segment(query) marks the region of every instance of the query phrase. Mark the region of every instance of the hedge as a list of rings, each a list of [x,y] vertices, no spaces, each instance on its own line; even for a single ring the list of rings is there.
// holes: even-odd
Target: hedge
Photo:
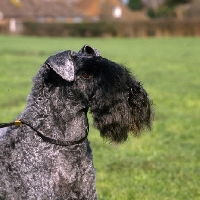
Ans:
[[[61,36],[65,37],[67,36],[82,37],[86,37],[93,36],[91,37],[111,36],[116,36],[117,34],[117,29],[115,24],[106,22],[94,23],[74,23],[76,24],[70,23],[43,23],[29,22],[25,22],[24,25],[24,29],[23,34],[27,35],[50,36]]]

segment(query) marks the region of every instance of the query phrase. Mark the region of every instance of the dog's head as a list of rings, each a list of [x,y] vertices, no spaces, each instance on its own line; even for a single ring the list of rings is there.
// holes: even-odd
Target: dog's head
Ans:
[[[70,82],[75,80],[75,76],[78,69],[79,71],[79,67],[76,62],[80,59],[81,61],[81,58],[90,58],[90,59],[94,57],[100,56],[100,54],[98,50],[94,49],[87,45],[86,45],[77,53],[70,51],[71,50],[61,52],[49,57],[46,61],[45,64],[49,66],[52,69],[65,80]]]
[[[126,68],[100,56],[99,51],[87,45],[86,45],[77,53],[70,51],[64,51],[49,57],[46,61],[40,73],[40,78],[35,77],[35,88],[32,92],[33,96],[38,96],[38,98],[44,97],[50,100],[53,96],[52,103],[47,104],[51,107],[55,107],[53,112],[59,112],[53,116],[61,116],[60,122],[57,124],[61,127],[63,123],[70,123],[68,118],[77,118],[77,128],[86,122],[78,122],[78,119],[84,121],[84,117],[80,117],[82,112],[86,113],[89,107],[93,116],[95,127],[99,129],[102,137],[118,143],[126,140],[130,131],[137,135],[145,128],[151,128],[152,117],[151,102],[147,93],[142,86],[130,73]],[[70,110],[65,109],[70,107]]]

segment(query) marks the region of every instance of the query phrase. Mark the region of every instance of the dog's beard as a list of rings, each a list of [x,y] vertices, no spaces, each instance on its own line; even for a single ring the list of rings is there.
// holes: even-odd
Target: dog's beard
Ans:
[[[106,80],[105,76],[100,82],[99,84],[104,86],[95,92],[97,93],[93,96],[91,106],[91,111],[93,115],[94,121],[94,126],[99,129],[102,137],[112,142],[119,143],[126,141],[129,133],[131,133],[136,136],[141,134],[144,129],[151,129],[151,125],[153,117],[151,105],[152,104],[146,92],[140,83],[131,76],[126,69],[116,64],[114,65],[117,66],[117,77],[114,76],[115,70],[111,71],[112,73]],[[118,75],[122,75],[119,77]]]

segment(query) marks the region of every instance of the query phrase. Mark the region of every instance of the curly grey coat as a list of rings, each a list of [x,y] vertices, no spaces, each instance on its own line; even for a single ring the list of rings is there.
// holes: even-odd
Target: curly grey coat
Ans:
[[[101,57],[97,50],[86,45],[77,53],[70,51],[64,51],[49,57],[36,75],[33,80],[33,86],[27,102],[27,106],[19,117],[23,123],[20,127],[12,126],[1,130],[0,147],[0,197],[4,199],[14,199],[12,200],[25,199],[60,200],[64,199],[93,200],[97,199],[95,184],[95,171],[92,160],[92,152],[87,137],[89,127],[88,125],[87,114],[89,107],[94,119],[94,124],[100,131],[102,137],[118,143],[125,141],[128,136],[128,131],[137,134],[145,127],[150,128],[152,119],[151,103],[146,92],[141,85],[124,67],[106,59]]]

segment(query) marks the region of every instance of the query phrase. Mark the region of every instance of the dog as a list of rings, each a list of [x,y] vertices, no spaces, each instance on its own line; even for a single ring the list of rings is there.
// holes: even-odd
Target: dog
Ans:
[[[140,82],[136,80],[126,68],[101,56],[98,50],[88,45],[84,45],[77,53],[71,50],[63,51],[49,57],[41,67],[36,75],[33,79],[33,86],[27,100],[27,104],[24,110],[13,123],[9,124],[2,129],[0,141],[0,197],[3,199],[16,200],[20,199],[57,200],[93,200],[97,199],[97,194],[95,184],[95,172],[90,144],[87,138],[89,130],[87,114],[89,109],[93,117],[94,125],[100,132],[101,137],[113,143],[121,143],[126,141],[129,134],[139,135],[145,129],[151,129],[153,119],[152,102],[147,93]]]

